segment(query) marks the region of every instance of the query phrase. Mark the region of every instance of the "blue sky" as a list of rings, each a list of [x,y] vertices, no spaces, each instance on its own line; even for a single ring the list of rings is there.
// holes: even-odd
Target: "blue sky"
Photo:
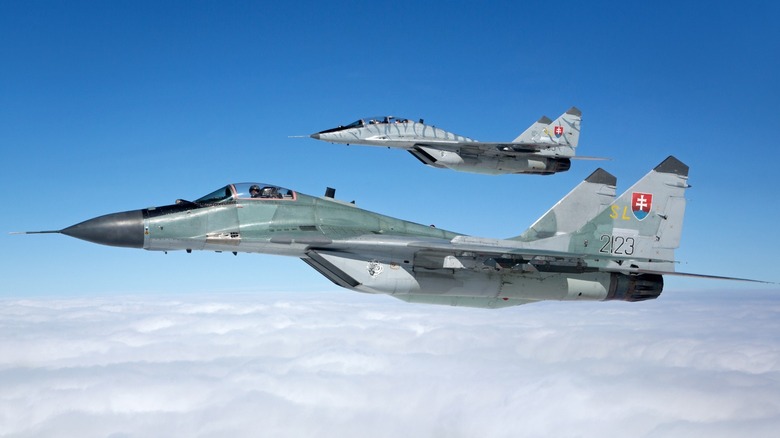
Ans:
[[[773,2],[682,4],[675,2],[559,2],[546,6],[516,2],[341,2],[333,5],[321,2],[32,2],[0,3],[0,142],[3,154],[1,230],[59,229],[98,215],[196,198],[229,182],[264,180],[312,194],[322,194],[326,185],[338,188],[337,197],[373,211],[473,235],[502,238],[518,234],[599,165],[617,176],[620,193],[671,153],[691,166],[688,208],[679,259],[681,271],[777,280],[778,214],[776,171],[779,159],[776,115],[780,69],[780,30],[773,21],[780,8]],[[296,259],[248,255],[157,253],[97,246],[63,236],[3,236],[0,270],[2,296],[287,290],[337,290],[330,283]],[[556,116],[575,104],[584,114],[579,154],[612,157],[608,162],[576,161],[569,172],[549,177],[472,175],[428,168],[401,151],[333,145],[291,136],[308,134],[369,115],[390,114],[419,119],[480,140],[511,140],[541,115]],[[724,287],[715,281],[667,279],[667,290]],[[763,286],[728,283],[738,289]]]

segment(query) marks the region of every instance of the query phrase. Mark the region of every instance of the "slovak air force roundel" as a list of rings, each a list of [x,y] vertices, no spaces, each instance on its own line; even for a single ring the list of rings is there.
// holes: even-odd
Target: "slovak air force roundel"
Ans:
[[[564,131],[563,127],[559,125],[554,127],[554,135],[559,138],[560,137],[561,137]]]
[[[635,192],[632,195],[632,210],[634,215],[637,219],[641,221],[646,218],[649,213],[652,207],[652,203],[653,195],[649,193]]]

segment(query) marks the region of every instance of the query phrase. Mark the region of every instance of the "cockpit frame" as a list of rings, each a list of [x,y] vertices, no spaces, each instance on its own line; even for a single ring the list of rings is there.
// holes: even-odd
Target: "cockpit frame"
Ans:
[[[321,134],[341,131],[343,130],[363,128],[367,126],[374,125],[389,124],[416,123],[411,119],[393,116],[372,116],[359,119],[347,125],[338,126],[338,127],[318,132]],[[421,119],[420,123],[422,123]]]
[[[224,205],[234,203],[238,200],[262,201],[275,200],[295,201],[298,195],[295,191],[275,185],[264,183],[250,183],[235,183],[226,185],[215,191],[196,199],[194,203],[200,206],[219,205]]]

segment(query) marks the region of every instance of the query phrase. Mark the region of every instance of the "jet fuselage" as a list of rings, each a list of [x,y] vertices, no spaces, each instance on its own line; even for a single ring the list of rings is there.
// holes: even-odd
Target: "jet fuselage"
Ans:
[[[419,121],[391,116],[363,118],[347,125],[321,131],[309,137],[332,143],[374,146],[402,149],[407,151],[423,163],[429,166],[473,173],[490,174],[500,174],[521,173],[546,175],[569,170],[579,137],[581,112],[573,107],[554,121],[543,117],[512,142],[483,142],[447,131]]]
[[[544,258],[533,262],[526,256],[487,256],[465,250],[453,252],[443,247],[454,241],[475,245],[510,245],[517,248],[529,246],[526,242],[474,238],[428,226],[373,213],[333,199],[313,197],[275,186],[245,183],[229,185],[193,202],[181,201],[175,204],[101,216],[61,230],[62,234],[106,245],[161,251],[173,250],[260,253],[298,257],[339,286],[363,292],[389,294],[405,301],[478,307],[502,307],[544,300],[592,300],[621,299],[631,301],[658,297],[662,287],[661,276],[632,276],[605,272],[575,264],[550,268]],[[253,198],[248,195],[249,186],[271,190],[271,196]]]

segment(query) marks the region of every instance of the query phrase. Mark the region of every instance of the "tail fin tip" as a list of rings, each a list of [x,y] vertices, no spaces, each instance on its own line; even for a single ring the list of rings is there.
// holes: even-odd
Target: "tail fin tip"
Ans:
[[[584,180],[587,182],[597,184],[603,184],[612,186],[616,186],[617,182],[617,178],[613,175],[601,168],[599,168]]]
[[[663,173],[669,173],[687,177],[689,170],[689,166],[683,163],[674,156],[670,155],[654,169],[656,172]]]

